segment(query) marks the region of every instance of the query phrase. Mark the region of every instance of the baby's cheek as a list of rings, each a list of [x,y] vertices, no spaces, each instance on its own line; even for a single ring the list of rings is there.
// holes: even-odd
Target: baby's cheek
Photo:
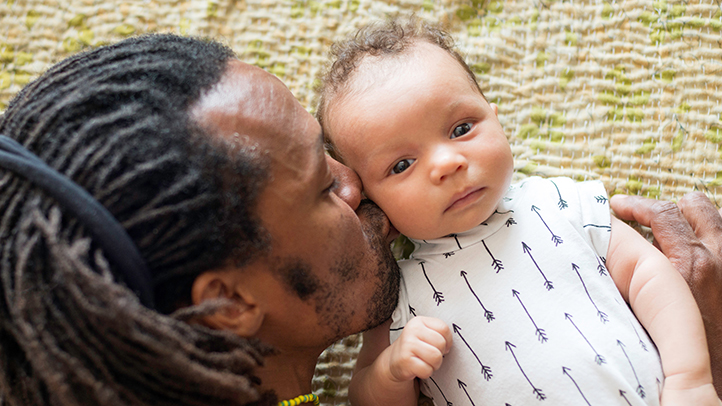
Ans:
[[[410,207],[406,210],[403,210],[396,216],[389,217],[391,221],[399,232],[411,238],[418,239],[426,239],[437,238],[434,236],[437,232],[439,227],[436,223],[437,216],[435,216],[427,210],[420,210],[420,207]],[[394,217],[398,220],[395,223],[392,217]]]
[[[407,187],[397,186],[390,190],[380,188],[372,190],[369,197],[385,212],[390,221],[399,232],[411,238],[420,238],[417,236],[424,236],[434,231],[435,223],[439,216],[435,213],[434,200],[428,188],[422,187]]]

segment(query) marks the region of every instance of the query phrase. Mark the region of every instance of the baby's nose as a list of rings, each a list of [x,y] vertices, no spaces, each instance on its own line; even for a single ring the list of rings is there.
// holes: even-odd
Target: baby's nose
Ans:
[[[465,169],[468,167],[468,162],[464,155],[458,151],[451,149],[441,148],[434,153],[431,164],[433,165],[430,172],[431,180],[434,183],[438,183],[444,181],[448,176]]]

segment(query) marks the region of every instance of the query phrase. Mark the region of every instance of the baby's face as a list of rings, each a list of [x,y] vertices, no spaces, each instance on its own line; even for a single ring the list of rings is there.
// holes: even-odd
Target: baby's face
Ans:
[[[452,56],[436,46],[421,41],[409,53],[395,59],[377,61],[366,59],[352,79],[352,90],[328,105],[326,121],[328,132],[347,165],[356,171],[362,180],[366,195],[380,206],[400,232],[414,239],[431,239],[468,230],[478,225],[491,215],[508,188],[513,170],[512,153],[498,119],[496,105],[488,103],[473,85],[464,70]]]

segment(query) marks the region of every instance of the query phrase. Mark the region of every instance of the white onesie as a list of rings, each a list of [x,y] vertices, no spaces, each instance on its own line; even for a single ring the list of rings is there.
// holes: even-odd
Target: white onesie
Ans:
[[[417,314],[441,318],[452,328],[453,346],[439,370],[422,383],[422,390],[440,406],[484,405],[513,406],[536,404],[563,405],[658,405],[663,379],[660,359],[655,347],[619,293],[604,264],[610,238],[610,214],[606,193],[601,182],[576,182],[567,178],[530,178],[511,187],[493,215],[482,224],[467,232],[434,240],[414,241],[416,248],[410,259],[401,261],[402,279],[399,304],[392,317],[391,340],[397,339],[406,322]]]

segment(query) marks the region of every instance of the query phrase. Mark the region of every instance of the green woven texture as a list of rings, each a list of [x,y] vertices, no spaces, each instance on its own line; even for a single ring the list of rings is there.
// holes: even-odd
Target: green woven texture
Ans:
[[[80,0],[44,1],[0,0],[0,112],[19,89],[55,62],[75,52],[147,32],[167,32],[215,38],[231,46],[242,60],[262,67],[282,79],[303,105],[312,110],[314,80],[324,65],[328,46],[336,39],[356,30],[362,24],[388,16],[412,14],[447,24],[490,101],[499,104],[499,116],[513,149],[517,179],[533,175],[602,180],[610,193],[628,193],[674,200],[693,190],[701,190],[717,202],[722,182],[722,157],[719,148],[722,138],[722,5],[714,1],[574,1],[528,0],[504,2],[493,0],[420,0],[386,1],[360,0],[240,0],[146,1]],[[313,386],[325,405],[347,404],[347,388],[361,339],[354,335],[329,348],[320,358]]]

